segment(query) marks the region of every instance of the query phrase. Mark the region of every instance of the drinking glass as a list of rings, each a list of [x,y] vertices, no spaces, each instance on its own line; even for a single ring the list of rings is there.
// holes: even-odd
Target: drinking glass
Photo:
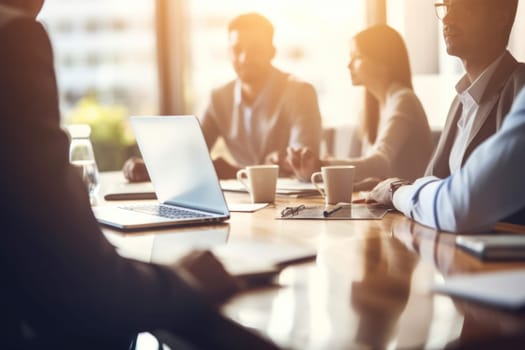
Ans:
[[[84,183],[89,194],[92,205],[96,200],[99,188],[99,174],[90,138],[91,129],[90,129],[89,125],[79,124],[74,125],[69,125],[67,128],[71,137],[69,156],[70,163],[77,168],[82,177]]]

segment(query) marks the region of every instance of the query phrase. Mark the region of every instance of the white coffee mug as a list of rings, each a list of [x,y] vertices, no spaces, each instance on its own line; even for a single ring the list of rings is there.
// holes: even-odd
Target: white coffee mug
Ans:
[[[325,199],[326,204],[336,204],[341,202],[350,203],[352,199],[353,186],[355,170],[355,166],[349,165],[337,165],[333,166],[329,166],[321,167],[321,172],[313,173],[310,180]],[[320,186],[320,182],[323,182],[324,186]]]
[[[252,203],[272,203],[275,199],[276,186],[279,169],[279,165],[257,165],[253,166],[248,166],[245,168],[238,171],[236,175],[238,181],[244,185],[250,194]]]

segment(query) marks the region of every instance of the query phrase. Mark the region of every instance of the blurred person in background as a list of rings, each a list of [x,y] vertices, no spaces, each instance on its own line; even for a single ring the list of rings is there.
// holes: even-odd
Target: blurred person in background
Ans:
[[[213,160],[219,178],[234,178],[238,169],[249,165],[270,164],[279,164],[281,175],[291,175],[291,170],[286,161],[286,147],[308,147],[315,156],[319,154],[322,130],[321,119],[316,92],[312,85],[277,69],[271,63],[275,55],[276,50],[273,44],[274,28],[268,19],[256,13],[247,13],[234,18],[228,26],[229,48],[229,56],[237,78],[212,91],[210,101],[205,113],[200,120],[203,133],[210,151],[220,137],[224,139],[226,146],[235,162],[231,164],[222,157]],[[125,163],[123,170],[125,177],[131,181],[144,181],[150,179],[143,161],[138,158],[132,158]]]
[[[432,147],[431,133],[424,109],[413,90],[410,66],[406,46],[401,36],[391,27],[384,25],[376,25],[361,31],[352,38],[351,43],[349,68],[353,86],[365,86],[366,92],[364,115],[361,121],[361,127],[363,156],[358,158],[342,159],[319,159],[316,152],[308,148],[288,148],[288,160],[296,176],[303,181],[310,181],[311,174],[326,165],[356,165],[355,183],[358,189],[371,188],[381,180],[393,176],[415,179],[422,175],[431,155]]]

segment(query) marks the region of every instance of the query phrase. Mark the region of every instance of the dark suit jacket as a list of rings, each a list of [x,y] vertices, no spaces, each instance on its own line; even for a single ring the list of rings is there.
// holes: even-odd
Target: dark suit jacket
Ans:
[[[502,124],[503,120],[510,110],[514,99],[521,89],[525,84],[525,64],[517,62],[509,52],[506,52],[490,81],[482,97],[478,113],[474,122],[473,127],[462,162],[463,166],[475,148],[498,130]],[[450,174],[449,161],[450,153],[456,137],[457,123],[461,115],[461,106],[457,96],[452,103],[444,128],[437,146],[430,162],[426,170],[426,176],[434,175],[440,178],[447,178]]]
[[[0,274],[2,281],[0,289],[1,329],[3,346],[7,348],[31,344],[63,344],[54,347],[65,346],[71,337],[78,341],[67,345],[72,348],[98,341],[113,346],[113,340],[124,339],[135,332],[162,328],[170,330],[203,347],[230,348],[236,339],[228,339],[226,329],[246,335],[242,330],[223,318],[179,278],[175,269],[125,259],[119,256],[103,235],[91,211],[87,192],[80,178],[68,163],[68,138],[59,126],[59,109],[51,46],[43,27],[32,18],[0,5],[0,160],[2,164],[0,174],[1,195],[0,226]]]

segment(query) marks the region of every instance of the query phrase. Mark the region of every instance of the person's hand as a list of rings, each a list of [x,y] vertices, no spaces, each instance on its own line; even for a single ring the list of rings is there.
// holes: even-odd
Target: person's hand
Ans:
[[[133,182],[149,181],[150,178],[143,160],[137,157],[132,157],[125,162],[122,169],[124,176],[128,181]]]
[[[301,181],[306,182],[310,182],[310,177],[314,172],[319,170],[322,164],[321,160],[316,156],[312,150],[307,147],[296,149],[289,147],[287,150],[287,161],[290,167],[293,171],[296,177]]]
[[[217,157],[219,158],[214,159],[213,163],[218,177],[221,179],[232,179],[236,178],[236,174],[239,169],[231,164],[222,157]]]
[[[265,164],[269,164],[278,165],[279,167],[279,175],[285,177],[290,176],[294,173],[293,172],[290,166],[287,161],[286,156],[287,155],[283,153],[278,151],[274,151],[269,154],[265,157]]]
[[[226,271],[220,261],[209,251],[196,250],[188,254],[177,261],[176,266],[177,270],[181,272],[181,276],[189,285],[195,289],[207,300],[213,304],[219,305],[241,289],[240,283]]]
[[[391,178],[381,182],[370,191],[366,199],[366,203],[377,203],[388,206],[393,206],[391,193],[390,189],[393,182],[400,181],[400,178]]]

